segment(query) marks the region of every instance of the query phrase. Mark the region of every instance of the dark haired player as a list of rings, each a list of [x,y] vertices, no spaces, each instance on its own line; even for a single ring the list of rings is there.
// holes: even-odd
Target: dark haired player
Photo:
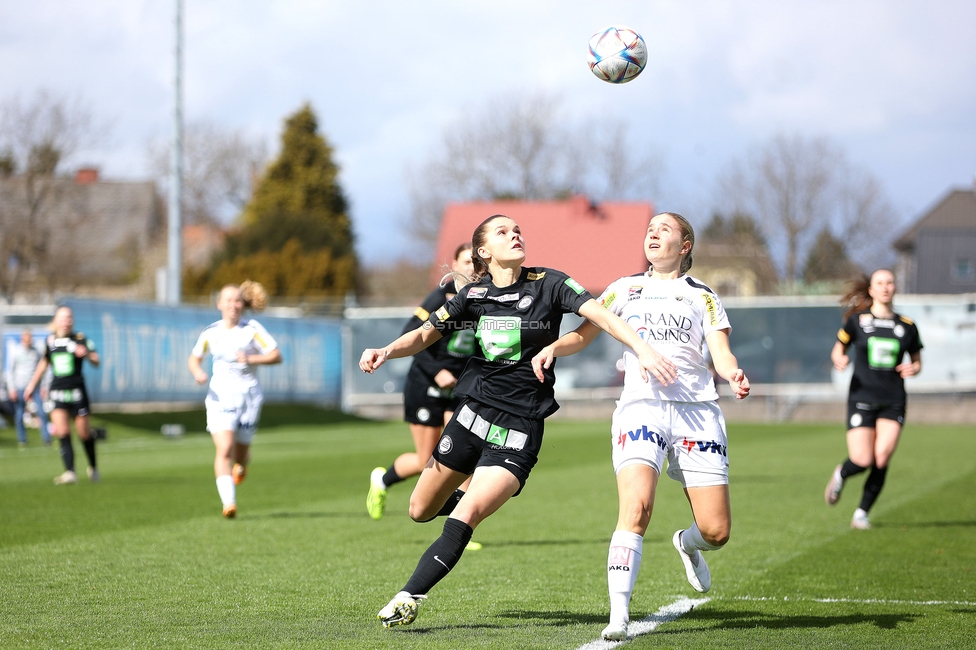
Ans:
[[[850,360],[846,350],[851,346],[855,349],[854,368],[849,391],[847,421],[847,441],[849,456],[832,474],[825,491],[825,500],[830,506],[838,503],[845,479],[871,469],[864,486],[860,504],[851,521],[851,528],[870,529],[868,513],[883,488],[889,463],[898,443],[905,418],[907,398],[903,380],[920,372],[922,343],[916,326],[911,320],[892,311],[895,288],[894,277],[890,270],[883,269],[855,282],[841,302],[850,305],[830,356],[836,369],[843,372]],[[907,353],[909,361],[902,361]]]
[[[536,462],[543,438],[544,418],[559,409],[553,395],[554,371],[548,368],[541,382],[534,375],[531,358],[558,337],[562,314],[574,312],[589,319],[638,351],[641,365],[665,381],[674,376],[674,365],[653,351],[623,321],[602,307],[574,280],[560,271],[540,267],[524,268],[525,244],[517,223],[503,215],[494,215],[480,224],[472,236],[475,282],[466,286],[421,327],[400,337],[384,348],[364,350],[360,362],[360,369],[370,373],[389,359],[412,355],[450,332],[473,328],[482,354],[470,359],[455,388],[462,402],[442,434],[430,464],[424,469],[411,497],[410,516],[416,521],[428,521],[439,514],[449,514],[440,537],[424,553],[409,581],[378,614],[385,627],[413,623],[421,600],[455,566],[478,524],[520,492]],[[472,479],[468,490],[455,505],[448,501],[453,493],[470,475]]]

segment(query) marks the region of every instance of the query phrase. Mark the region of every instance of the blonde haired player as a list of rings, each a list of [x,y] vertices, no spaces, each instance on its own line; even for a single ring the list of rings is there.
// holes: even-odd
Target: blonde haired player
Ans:
[[[683,563],[689,583],[698,592],[707,592],[711,584],[710,572],[701,552],[719,549],[729,540],[731,525],[726,428],[713,378],[704,359],[702,343],[706,341],[717,373],[729,383],[736,398],[743,399],[750,393],[749,382],[728,346],[731,327],[719,298],[706,285],[686,274],[692,264],[694,232],[687,220],[679,214],[663,213],[651,218],[644,241],[644,251],[650,266],[648,272],[615,280],[599,298],[602,305],[628,323],[649,345],[676,365],[678,381],[665,385],[653,376],[644,381],[633,349],[624,348],[625,384],[611,421],[612,460],[617,479],[619,508],[617,525],[611,539],[607,567],[611,617],[601,636],[610,641],[627,639],[630,601],[640,566],[643,538],[650,520],[658,480],[667,458],[669,476],[681,483],[692,509],[693,521],[689,529],[676,531],[671,540]],[[601,330],[586,322],[541,351],[532,361],[539,379],[555,357],[575,353],[590,343]]]
[[[213,371],[206,400],[207,424],[216,448],[214,468],[218,493],[223,505],[223,517],[232,518],[237,514],[235,487],[244,480],[250,458],[249,449],[255,435],[264,398],[253,366],[281,363],[281,355],[276,342],[257,321],[243,316],[245,308],[260,310],[266,306],[266,292],[259,283],[247,281],[239,285],[227,285],[222,288],[217,303],[222,318],[209,326],[202,332],[188,359],[188,366],[198,384],[208,383],[208,376],[200,364],[207,353],[213,355]]]

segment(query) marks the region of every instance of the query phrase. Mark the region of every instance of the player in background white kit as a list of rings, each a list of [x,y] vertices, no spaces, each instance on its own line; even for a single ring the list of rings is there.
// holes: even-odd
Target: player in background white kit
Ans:
[[[263,397],[254,366],[281,363],[281,355],[276,342],[257,321],[242,316],[246,307],[260,311],[266,304],[266,292],[260,284],[248,281],[239,285],[226,285],[220,292],[217,305],[222,317],[202,332],[188,359],[188,366],[198,384],[208,382],[207,374],[200,365],[207,352],[213,356],[213,374],[206,399],[207,427],[212,436],[216,450],[214,467],[217,489],[223,505],[223,515],[230,519],[237,515],[235,487],[244,480],[250,458],[249,447],[254,437],[260,416]]]
[[[608,640],[626,640],[631,596],[640,566],[643,538],[650,520],[658,480],[667,458],[669,477],[681,482],[694,514],[691,527],[675,532],[671,541],[682,559],[688,580],[696,591],[707,592],[711,584],[710,572],[700,551],[720,549],[729,539],[731,526],[726,428],[714,382],[703,356],[703,340],[707,345],[717,373],[729,383],[736,398],[743,399],[749,394],[749,383],[729,347],[730,325],[719,298],[705,285],[685,273],[691,268],[694,231],[685,218],[670,212],[652,217],[643,244],[650,266],[648,272],[613,281],[599,301],[631,325],[649,345],[676,365],[678,380],[672,384],[663,384],[652,376],[642,380],[633,350],[624,348],[625,386],[611,420],[612,458],[618,486],[619,513],[608,556],[608,583],[610,595],[610,623],[601,635]],[[601,330],[586,320],[580,327],[555,341],[532,360],[540,379],[542,367],[548,368],[554,357],[571,355],[587,346]]]

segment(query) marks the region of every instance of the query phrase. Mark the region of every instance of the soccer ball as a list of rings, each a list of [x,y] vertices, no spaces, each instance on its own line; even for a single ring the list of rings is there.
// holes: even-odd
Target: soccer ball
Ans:
[[[588,63],[591,71],[601,80],[616,84],[625,83],[637,77],[646,65],[647,52],[644,40],[636,31],[624,26],[614,25],[598,32],[589,40]]]

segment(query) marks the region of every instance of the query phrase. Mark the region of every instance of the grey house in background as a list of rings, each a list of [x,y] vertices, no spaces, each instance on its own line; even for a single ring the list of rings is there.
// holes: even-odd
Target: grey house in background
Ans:
[[[23,177],[0,178],[0,219],[7,231],[0,236],[32,238],[40,248],[35,261],[24,266],[20,289],[29,291],[41,288],[68,290],[87,285],[127,285],[139,278],[143,257],[159,238],[165,217],[154,183],[150,181],[103,181],[94,168],[82,168],[73,177],[60,177],[36,180],[35,185],[44,189],[34,192],[36,207],[31,208],[30,193]]]
[[[903,293],[930,294],[954,294],[976,292],[976,189],[963,190],[959,189],[950,192],[892,244],[898,252],[898,260],[895,271],[899,291]]]

